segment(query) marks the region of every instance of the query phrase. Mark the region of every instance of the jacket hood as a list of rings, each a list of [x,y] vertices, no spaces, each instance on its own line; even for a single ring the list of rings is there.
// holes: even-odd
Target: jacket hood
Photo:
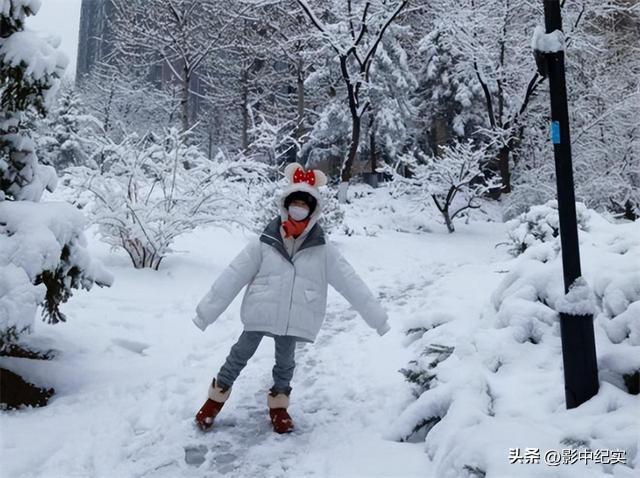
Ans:
[[[286,197],[292,193],[298,191],[302,191],[308,193],[315,198],[317,204],[315,209],[309,217],[309,223],[301,235],[303,236],[310,231],[319,219],[323,208],[323,201],[319,189],[304,182],[299,183],[288,184],[282,191],[278,199],[278,204],[281,222],[286,222],[289,218],[288,210],[287,210],[284,205]]]

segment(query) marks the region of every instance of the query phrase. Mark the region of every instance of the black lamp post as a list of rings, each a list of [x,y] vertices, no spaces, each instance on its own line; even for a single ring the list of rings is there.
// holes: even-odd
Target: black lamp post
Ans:
[[[565,76],[564,50],[535,52],[540,74],[548,76],[551,101],[551,135],[554,148],[561,246],[565,293],[581,274],[573,175],[567,98]],[[579,316],[560,313],[560,323],[564,372],[566,408],[575,408],[595,395],[599,389],[594,333],[593,315],[583,315]],[[562,29],[561,10],[559,0],[543,0],[544,7],[546,34]]]

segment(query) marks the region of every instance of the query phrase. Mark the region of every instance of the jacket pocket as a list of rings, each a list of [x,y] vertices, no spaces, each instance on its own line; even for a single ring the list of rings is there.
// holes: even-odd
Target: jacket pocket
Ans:
[[[319,294],[315,291],[310,289],[305,289],[304,292],[305,297],[308,302],[312,302],[318,299],[319,298]]]
[[[262,276],[263,277],[258,277],[254,279],[251,283],[253,285],[260,285],[264,286],[268,285],[269,281],[270,280],[266,277]]]

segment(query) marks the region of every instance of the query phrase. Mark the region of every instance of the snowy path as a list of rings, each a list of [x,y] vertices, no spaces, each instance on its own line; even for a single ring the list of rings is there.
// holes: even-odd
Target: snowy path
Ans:
[[[193,416],[205,397],[207,385],[242,329],[238,316],[240,295],[217,322],[203,334],[190,322],[194,306],[220,271],[243,245],[246,238],[219,231],[200,231],[181,241],[177,248],[184,252],[168,259],[160,272],[131,270],[123,255],[110,253],[95,240],[92,247],[117,278],[113,288],[77,295],[67,308],[69,323],[58,326],[38,325],[45,344],[63,351],[52,363],[8,363],[58,390],[57,398],[45,409],[6,413],[2,417],[2,472],[11,477],[144,477],[214,476],[243,477],[426,477],[431,467],[422,443],[396,443],[384,438],[384,432],[411,399],[410,388],[398,372],[412,358],[402,343],[401,325],[431,302],[436,302],[447,277],[469,275],[473,282],[491,273],[487,268],[499,232],[485,225],[456,235],[391,233],[376,237],[336,237],[345,254],[390,310],[392,331],[380,339],[334,290],[330,290],[327,319],[315,344],[298,344],[290,412],[298,426],[294,434],[282,436],[272,433],[265,401],[273,364],[273,341],[266,337],[238,380],[214,430],[204,435],[193,426]],[[465,291],[461,290],[461,307],[472,310],[474,301],[464,304]],[[370,257],[381,257],[372,265]]]

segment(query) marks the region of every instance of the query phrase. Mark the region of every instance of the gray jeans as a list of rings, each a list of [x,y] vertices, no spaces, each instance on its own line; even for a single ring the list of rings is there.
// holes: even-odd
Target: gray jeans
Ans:
[[[289,395],[291,391],[290,382],[292,378],[295,366],[295,351],[296,337],[274,335],[253,331],[243,331],[238,340],[231,348],[230,352],[217,376],[216,381],[220,387],[224,389],[232,385],[249,360],[254,355],[264,335],[271,335],[275,341],[275,364],[272,371],[274,385],[271,390],[272,394],[283,393]]]

